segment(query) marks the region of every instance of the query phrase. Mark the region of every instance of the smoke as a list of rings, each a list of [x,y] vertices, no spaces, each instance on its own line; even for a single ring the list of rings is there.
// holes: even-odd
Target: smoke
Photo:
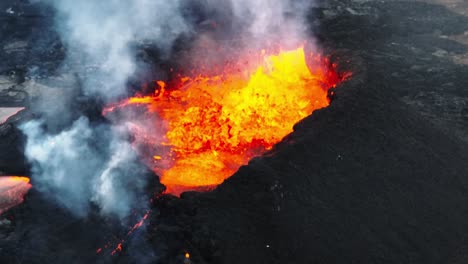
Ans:
[[[28,138],[25,153],[32,165],[32,173],[34,180],[34,186],[40,191],[49,195],[77,216],[85,217],[89,212],[92,201],[100,207],[102,213],[123,218],[129,215],[131,209],[138,209],[145,205],[140,201],[144,195],[143,191],[147,180],[145,176],[147,172],[137,163],[137,158],[130,145],[122,138],[126,135],[116,127],[111,127],[107,125],[91,125],[87,118],[81,117],[73,123],[71,127],[55,135],[48,134],[43,127],[43,121],[33,121],[23,124],[20,128]]]
[[[144,206],[144,189],[147,183],[147,172],[139,162],[137,156],[128,140],[127,129],[123,123],[110,124],[98,124],[90,122],[85,113],[80,113],[75,102],[78,95],[101,98],[105,103],[126,94],[126,82],[137,68],[135,46],[147,41],[155,45],[165,54],[169,54],[173,43],[179,35],[190,32],[190,28],[186,23],[180,12],[179,1],[145,0],[122,1],[118,0],[97,1],[93,0],[38,0],[55,8],[56,27],[67,50],[66,58],[63,64],[63,71],[76,73],[79,79],[73,89],[56,88],[58,97],[52,102],[47,94],[43,94],[32,106],[35,111],[40,113],[44,120],[28,122],[22,125],[21,129],[27,137],[25,153],[32,166],[32,179],[36,188],[67,208],[77,216],[85,217],[94,203],[104,215],[125,218],[132,211]]]
[[[58,13],[57,24],[63,40],[69,50],[67,63],[78,72],[86,71],[82,67],[96,66],[84,80],[84,90],[89,95],[98,95],[106,98],[113,98],[125,93],[125,83],[136,69],[135,54],[132,44],[139,42],[148,41],[154,42],[166,55],[170,50],[174,41],[180,34],[189,32],[190,28],[180,14],[179,1],[149,0],[134,0],[130,1],[114,0],[99,1],[91,0],[45,0],[54,6]]]
[[[310,8],[313,1],[295,0],[270,1],[268,0],[230,0],[232,5],[235,18],[238,21],[248,21],[245,25],[249,36],[254,41],[247,41],[246,46],[252,43],[264,42],[260,44],[273,41],[276,45],[280,45],[284,48],[295,48],[306,40],[310,40],[310,36],[307,36],[308,29],[304,20],[306,15]]]
[[[134,0],[130,1],[116,0],[97,1],[93,0],[35,0],[53,6],[56,12],[56,26],[68,53],[62,67],[67,72],[76,73],[79,78],[78,85],[62,93],[62,97],[52,104],[46,94],[36,104],[36,109],[42,114],[43,120],[27,122],[20,127],[27,137],[25,153],[32,166],[32,175],[34,186],[79,216],[87,216],[92,204],[96,204],[104,215],[114,215],[120,218],[128,216],[131,210],[139,207],[146,181],[145,173],[128,139],[128,120],[112,120],[114,124],[101,124],[89,121],[87,115],[74,108],[76,97],[82,94],[88,97],[100,98],[106,103],[126,95],[127,91],[126,84],[138,68],[135,46],[148,42],[156,45],[165,57],[169,58],[175,42],[181,35],[192,35],[193,47],[197,48],[207,43],[212,43],[209,47],[226,45],[201,29],[211,21],[224,26],[216,28],[224,36],[241,39],[242,49],[260,49],[272,43],[288,48],[309,40],[304,22],[305,12],[310,6],[310,1],[230,0],[201,0],[189,2],[178,0]],[[198,60],[202,58],[192,52],[188,55]],[[210,53],[203,59],[211,59],[217,55]]]
[[[314,1],[300,0],[281,0],[277,1],[261,0],[196,0],[190,2],[189,7],[191,20],[197,30],[197,35],[193,39],[191,52],[184,58],[188,61],[190,69],[197,69],[201,66],[213,69],[219,68],[228,63],[236,62],[240,58],[245,58],[264,50],[268,52],[276,52],[280,49],[284,50],[295,49],[305,44],[314,51],[317,51],[315,41],[311,33],[311,28],[307,22],[307,15],[313,5]]]

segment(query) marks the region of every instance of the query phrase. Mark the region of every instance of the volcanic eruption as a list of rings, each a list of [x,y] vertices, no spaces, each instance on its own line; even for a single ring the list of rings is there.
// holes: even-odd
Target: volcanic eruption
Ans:
[[[35,190],[71,213],[74,218],[85,219],[96,214],[108,221],[115,221],[117,233],[105,246],[97,245],[95,251],[98,255],[118,255],[128,247],[138,230],[143,230],[153,211],[154,200],[162,195],[162,188],[154,174],[158,175],[168,194],[177,196],[186,191],[210,191],[255,157],[274,150],[274,145],[292,132],[294,124],[330,104],[332,89],[349,75],[337,71],[338,66],[321,53],[302,25],[303,11],[309,4],[297,5],[289,1],[273,4],[262,1],[225,1],[219,5],[209,1],[200,3],[202,11],[177,1],[166,4],[162,1],[108,2],[101,4],[91,0],[77,2],[69,0],[61,1],[49,0],[58,16],[57,27],[67,52],[64,62],[58,72],[75,72],[76,82],[68,89],[55,89],[48,93],[62,96],[53,102],[44,94],[34,99],[31,109],[38,114],[18,126],[26,138],[24,151]],[[179,66],[169,70],[159,67],[163,62]],[[260,8],[266,11],[259,17],[255,11]],[[162,16],[155,16],[152,10],[158,10]],[[151,57],[151,50],[159,55]],[[192,66],[182,65],[188,61]],[[178,55],[185,52],[187,57]],[[107,254],[110,247],[115,249]]]
[[[219,75],[207,76],[201,72],[193,77],[181,76],[171,87],[162,81],[156,81],[158,88],[150,95],[138,95],[105,108],[104,115],[117,110],[124,111],[142,106],[147,109],[137,117],[139,122],[127,121],[135,138],[134,145],[148,165],[161,177],[161,181],[167,188],[167,192],[178,195],[181,191],[209,189],[221,183],[252,157],[270,149],[292,130],[293,125],[316,110],[328,106],[329,102],[328,90],[336,86],[346,75],[336,73],[336,64],[330,63],[326,57],[311,53],[306,56],[303,46],[293,50],[284,50],[268,55],[264,49],[256,56],[238,60],[249,62],[245,64],[235,63],[225,67]],[[158,117],[165,132],[163,137],[154,136],[157,125],[140,125],[142,118],[147,123],[156,122],[154,116]]]
[[[30,164],[35,186],[80,216],[88,215],[92,203],[97,205],[102,213],[117,215],[122,218],[129,215],[134,208],[146,209],[139,201],[147,183],[147,178],[136,176],[147,168],[141,165],[140,160],[158,175],[169,193],[177,195],[187,190],[209,190],[221,183],[252,158],[269,150],[292,130],[293,125],[316,110],[327,106],[330,102],[328,91],[344,79],[346,74],[338,74],[336,65],[320,54],[304,23],[310,4],[303,1],[284,1],[273,4],[262,1],[224,1],[220,3],[197,1],[190,3],[147,1],[143,0],[132,3],[114,3],[98,4],[90,0],[79,2],[49,0],[58,15],[58,28],[69,52],[64,69],[78,72],[77,89],[66,93],[51,107],[44,96],[36,104],[41,117],[20,126],[27,139],[25,153]],[[136,93],[129,93],[129,80],[138,78],[148,68],[156,69],[145,76],[141,83],[152,77],[155,89],[149,93],[143,89]],[[183,51],[187,53],[193,68],[181,66],[171,75],[155,65],[163,61],[188,62],[173,54]],[[77,96],[105,105],[103,113],[107,120],[76,107]],[[141,53],[148,54],[148,49],[155,49],[160,56],[144,61],[135,55]],[[160,10],[161,16],[154,16],[151,10]]]
[[[226,263],[418,263],[466,263],[468,194],[467,97],[466,51],[467,7],[462,0],[404,0],[400,1],[298,0],[131,0],[2,0],[0,6],[0,145],[0,263]]]

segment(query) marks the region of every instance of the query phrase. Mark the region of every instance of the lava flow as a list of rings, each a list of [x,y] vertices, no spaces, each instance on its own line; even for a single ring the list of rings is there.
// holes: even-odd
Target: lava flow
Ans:
[[[251,158],[270,149],[285,136],[292,131],[293,125],[316,110],[329,105],[328,91],[345,78],[337,73],[335,64],[331,64],[326,58],[312,54],[306,58],[303,47],[293,50],[280,52],[275,55],[266,55],[263,50],[258,60],[249,57],[250,63],[254,60],[259,62],[252,68],[248,67],[232,69],[224,69],[223,74],[208,77],[201,75],[195,78],[183,77],[175,87],[169,87],[162,81],[157,82],[159,87],[152,96],[136,96],[105,109],[105,113],[141,106],[145,107],[145,113],[137,118],[154,122],[154,115],[163,120],[164,136],[159,139],[153,135],[157,133],[135,122],[132,125],[136,144],[140,146],[139,152],[157,174],[161,175],[161,181],[167,188],[167,192],[178,195],[183,191],[214,187],[220,184]],[[141,151],[141,145],[151,146]]]
[[[29,182],[29,178],[24,177],[12,176],[0,176],[0,214],[1,214],[10,208],[19,204],[23,202],[24,197],[29,190],[33,186]]]

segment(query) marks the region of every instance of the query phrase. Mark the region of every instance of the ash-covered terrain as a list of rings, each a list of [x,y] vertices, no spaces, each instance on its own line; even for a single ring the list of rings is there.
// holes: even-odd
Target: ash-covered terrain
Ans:
[[[395,1],[387,0],[320,0],[308,12],[308,22],[319,45],[343,71],[353,72],[352,77],[337,88],[331,105],[296,124],[293,132],[266,154],[251,161],[212,192],[182,194],[181,198],[167,195],[154,197],[144,228],[128,235],[114,219],[103,217],[94,211],[85,218],[78,218],[33,188],[25,198],[25,202],[0,216],[0,263],[422,263],[466,263],[468,259],[468,89],[468,4],[463,0]],[[0,3],[0,107],[24,107],[28,108],[0,126],[0,175],[28,175],[31,168],[24,155],[25,137],[19,129],[20,124],[56,110],[56,101],[69,99],[74,87],[82,85],[79,77],[90,73],[70,71],[64,66],[65,48],[53,25],[54,10],[37,2],[5,0]],[[79,93],[69,104],[99,120],[99,111],[91,100]],[[140,56],[160,67],[158,55],[149,47],[142,45]],[[148,192],[160,194],[163,190],[157,181],[148,186]]]

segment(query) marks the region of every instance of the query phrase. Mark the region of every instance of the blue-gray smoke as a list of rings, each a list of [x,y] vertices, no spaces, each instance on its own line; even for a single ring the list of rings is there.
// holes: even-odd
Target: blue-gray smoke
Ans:
[[[77,118],[72,113],[71,105],[77,93],[70,92],[70,98],[54,98],[55,102],[50,103],[50,98],[41,98],[42,102],[36,103],[36,110],[42,113],[44,119],[40,121],[31,121],[22,125],[21,129],[27,137],[25,153],[32,166],[32,178],[36,188],[67,208],[78,216],[87,216],[92,203],[96,204],[104,215],[124,218],[140,206],[138,199],[146,184],[146,178],[140,175],[144,173],[138,162],[137,157],[128,140],[125,124],[93,124],[85,117]],[[114,0],[99,1],[93,0],[38,0],[54,7],[56,12],[55,23],[67,51],[63,67],[69,72],[75,72],[80,78],[81,87],[77,87],[83,94],[90,97],[97,96],[108,102],[125,93],[127,80],[135,71],[136,65],[134,46],[145,41],[150,41],[165,53],[169,52],[173,42],[180,34],[189,32],[190,28],[181,15],[178,0],[169,1],[161,0],[134,0],[130,1]],[[46,128],[54,127],[53,132]]]
[[[143,176],[148,172],[137,162],[137,157],[129,143],[124,139],[125,133],[114,126],[104,125],[92,125],[86,117],[81,117],[73,123],[71,127],[55,135],[48,134],[43,128],[43,122],[39,120],[26,123],[20,127],[27,137],[26,149],[25,153],[32,165],[32,174],[34,181],[34,187],[53,198],[77,216],[86,216],[89,212],[91,202],[97,204],[103,214],[123,218],[127,216],[132,209],[137,211],[143,207],[142,199],[147,178]]]

